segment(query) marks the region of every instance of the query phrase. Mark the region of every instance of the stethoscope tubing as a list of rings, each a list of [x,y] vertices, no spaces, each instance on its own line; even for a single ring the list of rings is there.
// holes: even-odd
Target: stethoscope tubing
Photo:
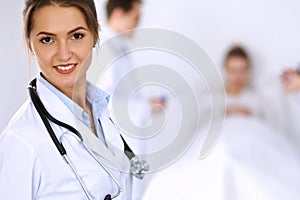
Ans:
[[[43,105],[41,101],[38,97],[37,90],[36,92],[36,87],[31,84],[30,84],[28,88],[29,88],[29,92],[30,94],[31,100],[40,116],[51,138],[57,148],[57,149],[61,155],[66,155],[66,151],[64,147],[59,141],[56,136],[48,120],[47,115],[48,114],[50,115],[47,111]],[[35,81],[37,80],[35,79],[34,79]],[[35,82],[34,83],[35,85]]]

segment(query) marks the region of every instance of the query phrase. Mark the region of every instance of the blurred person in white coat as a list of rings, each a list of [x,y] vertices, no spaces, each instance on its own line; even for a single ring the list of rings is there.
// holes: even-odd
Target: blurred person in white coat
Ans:
[[[127,96],[127,92],[126,88],[138,87],[137,82],[138,78],[134,71],[135,65],[134,59],[128,51],[128,46],[132,37],[134,37],[134,30],[140,21],[142,1],[140,0],[109,0],[106,5],[107,23],[101,27],[100,35],[100,39],[102,43],[112,38],[114,38],[109,47],[112,58],[119,56],[118,60],[109,67],[99,85],[100,87],[114,98],[121,100]],[[151,98],[144,96],[142,91],[136,91],[133,96],[128,105],[129,107],[129,115],[132,121],[138,126],[142,127],[146,125],[149,119],[149,113],[159,113],[165,104],[164,99],[158,98]],[[125,76],[129,76],[129,77],[124,85],[118,85],[119,81]],[[116,86],[124,88],[124,90],[119,90],[115,92]],[[128,103],[128,99],[124,99],[124,103]]]
[[[130,43],[134,35],[134,30],[138,25],[141,15],[142,0],[108,0],[106,4],[106,9],[107,23],[101,27],[100,36],[101,43],[109,42],[108,50],[112,59],[117,58],[105,73],[103,78],[99,81],[99,87],[111,95],[112,102],[110,100],[109,108],[111,111],[111,117],[115,120],[115,115],[119,115],[116,121],[118,124],[118,120],[123,120],[128,121],[127,117],[121,113],[113,113],[113,103],[115,99],[124,106],[128,108],[128,113],[131,121],[137,128],[137,133],[144,127],[148,125],[151,114],[159,113],[164,105],[165,104],[164,99],[156,98],[152,98],[144,94],[142,90],[136,90],[131,97],[131,99],[128,99],[128,92],[134,92],[132,91],[128,91],[128,88],[138,88],[138,77],[134,70],[136,68],[133,56],[128,52]],[[138,139],[123,134],[135,152],[142,152],[146,151],[147,146],[139,141]],[[134,199],[140,199],[139,196],[145,186],[146,180],[135,180],[134,187],[135,192]],[[126,75],[127,81],[122,84],[118,84]],[[115,91],[116,87],[122,87],[117,92]],[[101,59],[101,48],[100,50],[99,59]],[[125,129],[127,127],[121,127]]]

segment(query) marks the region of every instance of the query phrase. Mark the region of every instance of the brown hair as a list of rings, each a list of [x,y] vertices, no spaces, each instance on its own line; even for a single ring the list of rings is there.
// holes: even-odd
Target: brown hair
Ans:
[[[23,11],[24,23],[24,28],[25,38],[27,42],[27,45],[30,39],[30,33],[33,27],[33,23],[34,23],[33,19],[34,15],[37,11],[43,7],[51,5],[57,5],[63,7],[75,7],[81,11],[85,18],[87,23],[88,27],[93,34],[95,39],[95,44],[98,40],[99,36],[98,37],[99,26],[97,18],[97,14],[94,2],[93,0],[25,0],[25,7]]]
[[[224,61],[225,65],[229,59],[229,58],[234,57],[242,58],[245,59],[250,65],[250,60],[248,54],[244,48],[238,45],[234,45],[236,46],[232,46],[228,51],[225,58],[225,63]]]
[[[128,12],[132,10],[134,2],[142,3],[142,0],[108,0],[108,1],[106,5],[106,10],[107,18],[109,19],[113,11],[117,8],[120,8],[125,11],[123,12]]]

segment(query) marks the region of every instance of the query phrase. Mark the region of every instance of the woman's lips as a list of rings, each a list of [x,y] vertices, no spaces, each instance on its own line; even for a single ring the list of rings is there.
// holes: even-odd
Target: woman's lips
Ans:
[[[62,65],[54,66],[54,67],[58,73],[63,74],[69,74],[73,72],[76,68],[77,64],[70,64],[66,65]]]

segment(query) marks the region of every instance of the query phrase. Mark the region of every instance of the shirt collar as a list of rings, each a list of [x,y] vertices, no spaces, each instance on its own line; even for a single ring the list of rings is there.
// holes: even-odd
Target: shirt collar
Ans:
[[[87,101],[92,105],[93,112],[94,116],[94,118],[100,118],[102,114],[107,108],[108,103],[110,98],[109,95],[99,88],[97,87],[93,84],[87,81],[86,96]],[[40,74],[38,76],[38,80],[44,85],[60,99],[66,106],[75,116],[78,119],[86,124],[88,120],[88,115],[84,110],[84,109],[77,104],[72,100],[56,88],[51,84]]]

